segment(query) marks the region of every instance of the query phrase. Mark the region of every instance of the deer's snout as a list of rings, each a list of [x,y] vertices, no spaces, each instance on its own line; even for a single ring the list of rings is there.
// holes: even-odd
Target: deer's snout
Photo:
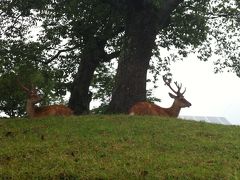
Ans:
[[[189,107],[193,105],[189,102],[188,101],[186,107]]]

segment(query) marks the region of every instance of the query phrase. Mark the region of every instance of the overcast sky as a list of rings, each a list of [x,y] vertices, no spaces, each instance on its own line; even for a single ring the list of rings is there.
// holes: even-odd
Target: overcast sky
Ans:
[[[188,101],[192,103],[192,107],[182,109],[180,115],[199,116],[213,116],[224,117],[233,124],[240,125],[240,79],[235,74],[226,72],[222,73],[214,74],[214,67],[212,62],[201,62],[198,60],[194,59],[194,55],[193,55],[183,61],[179,61],[171,65],[171,68],[173,76],[173,80],[180,82],[187,88],[185,95],[185,97]],[[173,100],[168,96],[169,88],[160,84],[164,84],[162,80],[159,83],[159,88],[155,92],[155,96],[161,99],[163,101],[157,104],[163,107],[168,107],[172,105]]]

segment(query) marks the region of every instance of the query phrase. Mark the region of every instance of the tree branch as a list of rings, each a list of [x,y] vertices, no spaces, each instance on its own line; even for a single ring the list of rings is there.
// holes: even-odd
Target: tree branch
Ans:
[[[160,29],[162,29],[168,26],[170,21],[170,18],[172,13],[180,4],[184,2],[184,0],[166,0],[162,1],[161,7],[153,7],[153,9],[155,9],[156,18],[158,19],[158,24]]]
[[[78,48],[79,46],[80,45],[77,45],[73,46],[73,47],[60,50],[53,56],[48,60],[43,62],[45,64],[49,64],[50,63],[60,56],[60,54],[64,52],[68,52]]]
[[[234,18],[232,19],[236,18],[234,19],[240,19],[240,14],[219,14],[209,13],[208,12],[207,17],[213,19],[222,17],[225,18]]]
[[[120,51],[116,51],[110,54],[107,54],[105,51],[104,57],[103,57],[101,62],[108,62],[112,59],[119,57],[120,53]]]
[[[101,0],[102,3],[104,3],[108,4],[114,8],[118,10],[122,10],[122,9],[124,5],[127,1],[128,0]]]

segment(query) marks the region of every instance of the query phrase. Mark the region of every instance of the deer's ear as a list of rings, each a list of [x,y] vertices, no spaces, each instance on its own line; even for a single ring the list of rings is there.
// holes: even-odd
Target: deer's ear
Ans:
[[[171,93],[169,93],[169,96],[174,99],[177,97],[178,96],[176,96]]]

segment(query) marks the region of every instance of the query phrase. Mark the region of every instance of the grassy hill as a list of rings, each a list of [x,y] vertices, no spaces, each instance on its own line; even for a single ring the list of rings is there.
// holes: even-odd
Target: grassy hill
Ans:
[[[226,126],[164,118],[154,117],[141,117],[120,115],[108,116],[101,116],[85,116],[65,118],[50,118],[34,120],[22,119],[18,119],[0,120],[0,179],[8,178],[19,179],[132,179],[236,179],[240,178],[240,127],[234,126]]]

